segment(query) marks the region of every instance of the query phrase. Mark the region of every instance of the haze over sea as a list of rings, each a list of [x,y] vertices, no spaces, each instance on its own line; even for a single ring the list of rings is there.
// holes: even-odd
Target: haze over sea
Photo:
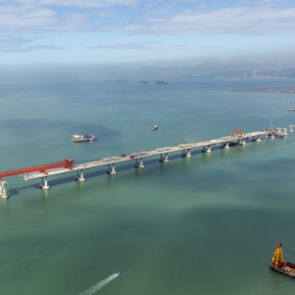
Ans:
[[[48,294],[75,295],[83,292],[119,270],[122,274],[96,294],[114,295],[245,294],[293,294],[294,280],[270,271],[268,267],[278,242],[295,251],[294,225],[295,219],[294,183],[295,135],[291,133],[283,139],[263,139],[260,143],[248,141],[244,147],[234,147],[227,150],[215,147],[210,155],[194,151],[191,158],[182,158],[179,153],[169,155],[170,163],[159,163],[157,157],[144,160],[145,169],[133,168],[133,162],[116,165],[117,176],[106,174],[104,167],[84,171],[86,183],[74,181],[75,173],[49,178],[50,191],[40,190],[38,180],[25,182],[17,176],[7,178],[10,199],[0,199],[0,260],[1,295],[27,294],[33,295]],[[271,119],[275,127],[287,127],[295,122],[295,113],[287,111],[295,106],[285,101],[295,101],[295,94],[282,94],[242,92],[225,92],[229,89],[294,86],[294,80],[223,80],[169,81],[168,85],[137,85],[138,80],[122,83],[100,82],[84,82],[19,85],[0,85],[1,110],[0,115],[1,158],[0,171],[61,161],[65,158],[75,159],[77,164],[102,158],[185,143],[214,139],[230,135],[233,129],[241,129],[245,132],[263,131]],[[99,135],[99,141],[75,144],[71,142],[71,135],[87,133]],[[295,262],[295,257],[284,250],[284,259]],[[160,128],[152,133],[150,128],[156,124]]]

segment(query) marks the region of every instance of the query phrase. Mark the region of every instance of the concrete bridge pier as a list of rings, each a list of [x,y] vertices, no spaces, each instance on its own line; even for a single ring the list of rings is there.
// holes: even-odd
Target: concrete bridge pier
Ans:
[[[114,175],[118,172],[115,171],[115,163],[113,163],[112,166],[112,172],[111,170],[110,174]]]
[[[201,151],[203,153],[207,152],[206,151],[206,149],[204,145]]]
[[[138,167],[138,159],[135,159],[135,162],[134,167]]]
[[[44,184],[43,183],[43,178],[41,176],[40,181],[39,188],[42,188]]]
[[[165,153],[165,158],[164,162],[167,163],[169,163],[168,154],[169,153]]]
[[[106,173],[110,173],[111,172],[110,165],[109,163],[108,165],[108,169],[107,167]]]
[[[185,151],[186,150],[183,150],[181,156],[181,157],[185,157],[186,156]]]
[[[289,128],[284,128],[284,136],[287,136],[288,135],[287,130]]]
[[[5,187],[2,186],[2,182],[0,180],[0,196],[3,198],[8,198],[8,196],[6,192]]]
[[[46,176],[44,177],[43,178],[43,183],[44,183],[42,187],[42,188],[47,190],[51,187],[49,186],[48,185],[47,176]]]
[[[294,132],[293,127],[294,129],[294,125],[289,125],[290,129],[289,132],[293,133]]]
[[[246,139],[245,137],[242,141],[242,144],[245,145],[246,145]]]
[[[8,198],[7,189],[6,191],[7,184],[8,183],[4,181],[0,181],[0,192],[1,198],[7,199]]]
[[[140,158],[140,163],[138,167],[140,168],[144,168],[143,162],[143,158]]]
[[[188,148],[186,157],[189,158],[191,157],[191,150],[189,149]]]
[[[211,153],[211,146],[208,146],[207,153]]]
[[[271,138],[274,139],[275,139],[275,137],[274,133],[272,133]]]
[[[261,142],[261,137],[260,139],[261,135],[258,135],[257,142]]]
[[[163,162],[163,154],[160,154],[160,157],[159,162]]]
[[[80,177],[78,177],[78,180],[82,182],[86,181],[85,180],[83,172],[83,170],[80,170]]]
[[[229,142],[226,142],[225,149],[229,149],[230,147],[229,146]]]

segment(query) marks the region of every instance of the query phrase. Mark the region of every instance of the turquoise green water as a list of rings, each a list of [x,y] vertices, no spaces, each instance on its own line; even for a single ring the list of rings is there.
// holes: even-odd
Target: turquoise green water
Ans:
[[[80,294],[117,271],[122,274],[95,294],[108,294],[137,295],[154,294],[292,294],[294,280],[272,272],[267,268],[279,241],[295,251],[294,224],[295,215],[294,186],[295,135],[290,134],[283,139],[266,140],[227,150],[213,149],[212,154],[201,154],[199,150],[192,153],[192,158],[182,158],[176,154],[169,155],[170,163],[159,163],[155,157],[144,161],[145,169],[135,169],[131,163],[116,165],[117,176],[109,175],[101,168],[85,171],[86,183],[74,182],[75,173],[49,178],[50,191],[39,190],[37,180],[25,182],[17,176],[7,178],[10,196],[9,200],[0,199],[0,247],[1,255],[0,272],[1,294],[56,294],[71,295]],[[172,82],[167,85],[136,85],[136,81],[125,83],[85,83],[38,85],[0,87],[1,158],[0,171],[60,161],[64,158],[74,158],[78,164],[104,157],[217,138],[231,134],[232,129],[241,129],[245,132],[264,130],[269,124],[269,118],[277,128],[295,124],[295,113],[286,111],[294,105],[286,102],[295,100],[294,94],[242,93],[228,93],[225,89],[282,86],[294,86],[294,81],[209,81]],[[75,144],[71,142],[72,134],[95,133],[101,138],[96,142]],[[285,250],[284,259],[295,262],[295,257]],[[155,123],[160,127],[155,133],[149,130]]]

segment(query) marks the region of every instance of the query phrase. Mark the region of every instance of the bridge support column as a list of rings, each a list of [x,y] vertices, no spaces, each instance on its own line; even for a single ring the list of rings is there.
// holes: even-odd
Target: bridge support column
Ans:
[[[79,171],[77,169],[75,179],[76,180],[80,179],[79,178]]]
[[[109,163],[108,165],[108,169],[107,167],[106,173],[110,173],[111,172],[110,165]]]
[[[287,128],[284,128],[284,136],[287,136],[288,135],[287,130]]]
[[[246,145],[246,139],[244,138],[242,142],[243,145]]]
[[[208,146],[207,153],[211,153],[211,146]]]
[[[229,146],[229,142],[226,142],[225,149],[229,149],[230,147]]]
[[[258,135],[257,142],[261,142],[261,138],[260,137],[262,136]]]
[[[272,139],[276,139],[275,138],[274,132],[271,136]]]
[[[112,166],[112,172],[111,170],[110,174],[114,175],[118,172],[115,171],[115,163],[113,163]]]
[[[203,153],[207,152],[206,151],[206,149],[204,145],[201,151]]]
[[[7,192],[6,187],[2,187],[2,191],[1,198],[7,199],[8,197],[8,196]]]
[[[165,158],[164,162],[167,163],[169,163],[168,154],[169,153],[165,153]]]
[[[254,135],[251,140],[252,142],[256,141],[256,140]]]
[[[140,168],[144,168],[143,162],[143,158],[140,158],[140,163],[138,167]]]
[[[160,157],[159,162],[163,162],[163,154],[160,154]]]
[[[181,157],[185,157],[186,156],[185,151],[186,150],[183,150],[181,156]]]
[[[43,176],[43,181],[44,183],[42,187],[43,189],[47,189],[47,191],[50,187],[48,185],[47,176],[45,176],[44,178]]]
[[[138,159],[135,159],[135,162],[134,167],[138,167]]]
[[[83,170],[80,170],[80,177],[78,179],[79,181],[84,182],[85,180],[83,172]]]
[[[189,158],[191,157],[191,150],[189,149],[188,148],[186,157]]]
[[[43,178],[41,176],[40,181],[39,187],[42,188],[43,186]]]
[[[293,127],[295,126],[291,125],[289,126],[290,128],[289,132],[293,133],[294,132]]]

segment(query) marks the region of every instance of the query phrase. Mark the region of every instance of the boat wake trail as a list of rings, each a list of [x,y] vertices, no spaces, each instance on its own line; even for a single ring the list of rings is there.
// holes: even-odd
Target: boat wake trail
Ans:
[[[78,294],[81,295],[91,295],[93,294],[102,288],[106,285],[111,281],[114,280],[118,275],[119,277],[120,272],[116,272],[118,273],[113,274],[107,278],[99,282],[95,285],[91,287],[87,290],[85,292]]]

